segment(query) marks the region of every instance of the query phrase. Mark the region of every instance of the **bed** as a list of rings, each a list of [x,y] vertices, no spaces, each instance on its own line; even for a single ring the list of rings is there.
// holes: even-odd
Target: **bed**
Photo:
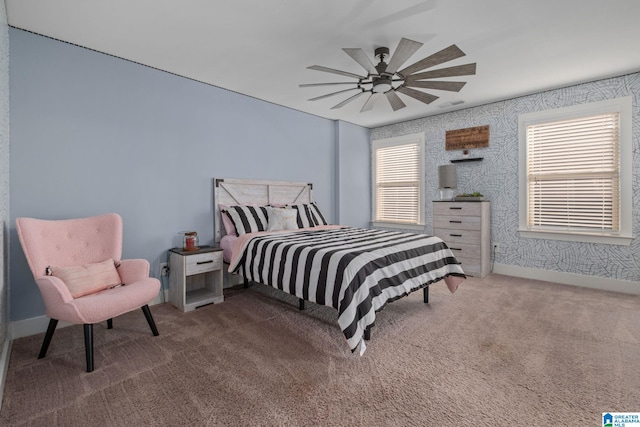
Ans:
[[[386,304],[420,289],[424,289],[424,300],[428,303],[428,286],[442,280],[453,293],[465,277],[463,270],[445,243],[437,237],[396,231],[348,227],[327,224],[313,198],[312,186],[306,183],[273,181],[255,181],[218,178],[215,182],[215,225],[216,241],[227,250],[228,271],[241,276],[245,283],[254,282],[274,287],[299,298],[301,310],[306,301],[333,307],[338,313],[338,323],[351,350],[364,352],[377,314]],[[284,211],[290,217],[273,231],[268,229],[269,213],[273,223]],[[228,235],[222,222],[230,219],[238,225],[238,229]]]

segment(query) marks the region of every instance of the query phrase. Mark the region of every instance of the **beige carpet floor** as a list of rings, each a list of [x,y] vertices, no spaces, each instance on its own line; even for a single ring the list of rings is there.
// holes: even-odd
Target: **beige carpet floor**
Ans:
[[[47,358],[36,359],[44,334],[14,340],[0,415],[0,425],[67,426],[435,426],[479,426],[528,425],[598,426],[604,411],[640,412],[640,297],[495,275],[480,279],[469,278],[453,296],[441,282],[432,286],[430,305],[423,305],[421,291],[390,304],[380,313],[365,355],[351,354],[337,325],[335,310],[310,304],[305,312],[298,312],[297,300],[261,285],[248,289],[225,289],[226,302],[183,314],[167,303],[151,307],[161,336],[152,337],[141,310],[114,319],[113,331],[100,324],[94,328],[96,371],[85,373],[82,325],[56,330]]]

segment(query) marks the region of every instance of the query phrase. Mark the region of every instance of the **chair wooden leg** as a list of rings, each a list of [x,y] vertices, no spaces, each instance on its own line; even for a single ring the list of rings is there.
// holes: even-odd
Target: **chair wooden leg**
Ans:
[[[50,321],[43,341],[40,352],[38,356],[38,360],[45,357],[53,335],[55,331],[58,321],[57,319],[50,319]]]
[[[94,369],[93,352],[93,324],[84,324],[85,351],[86,355],[86,371],[91,373]]]
[[[107,325],[108,329],[112,329],[113,327],[113,320],[112,318],[107,320]]]
[[[157,329],[153,318],[149,308],[148,305],[146,305],[142,307],[141,308],[145,316],[154,336],[158,336],[159,334]]]

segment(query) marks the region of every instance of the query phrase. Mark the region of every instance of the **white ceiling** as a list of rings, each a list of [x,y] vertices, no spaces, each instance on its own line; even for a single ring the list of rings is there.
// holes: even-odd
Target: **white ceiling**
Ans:
[[[113,55],[273,103],[326,118],[343,120],[369,128],[431,115],[573,84],[640,71],[640,1],[635,0],[247,0],[5,0],[9,25]],[[407,107],[394,112],[384,98],[370,112],[359,113],[366,95],[340,109],[330,108],[351,95],[343,94],[312,102],[307,99],[346,88],[340,86],[299,89],[298,84],[351,80],[334,74],[305,69],[312,64],[360,74],[367,73],[341,49],[362,47],[374,63],[373,50],[384,45],[393,52],[402,36],[425,44],[404,64],[406,66],[454,43],[468,55],[435,68],[477,62],[477,75],[444,79],[468,81],[460,92],[429,91],[441,98],[427,105],[400,94]]]

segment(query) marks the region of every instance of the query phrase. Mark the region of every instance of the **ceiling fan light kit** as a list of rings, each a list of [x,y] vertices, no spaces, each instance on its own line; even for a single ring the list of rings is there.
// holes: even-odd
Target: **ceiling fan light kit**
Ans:
[[[354,87],[330,93],[309,99],[309,101],[315,101],[355,90],[361,91],[349,97],[332,107],[332,109],[340,108],[365,94],[369,95],[360,112],[370,111],[383,93],[394,112],[407,106],[397,94],[397,92],[429,105],[439,97],[419,89],[426,89],[459,92],[467,82],[453,81],[435,81],[431,79],[471,75],[475,75],[477,64],[473,63],[427,71],[423,70],[466,56],[464,52],[455,45],[450,46],[398,71],[398,70],[424,43],[402,38],[390,59],[388,63],[384,62],[391,52],[388,47],[379,47],[374,50],[375,57],[379,59],[378,65],[374,65],[364,51],[359,48],[342,48],[346,53],[366,70],[366,76],[317,65],[306,67],[310,69],[358,79],[353,82],[340,82],[301,84],[300,87],[308,87],[342,85],[354,85]]]

